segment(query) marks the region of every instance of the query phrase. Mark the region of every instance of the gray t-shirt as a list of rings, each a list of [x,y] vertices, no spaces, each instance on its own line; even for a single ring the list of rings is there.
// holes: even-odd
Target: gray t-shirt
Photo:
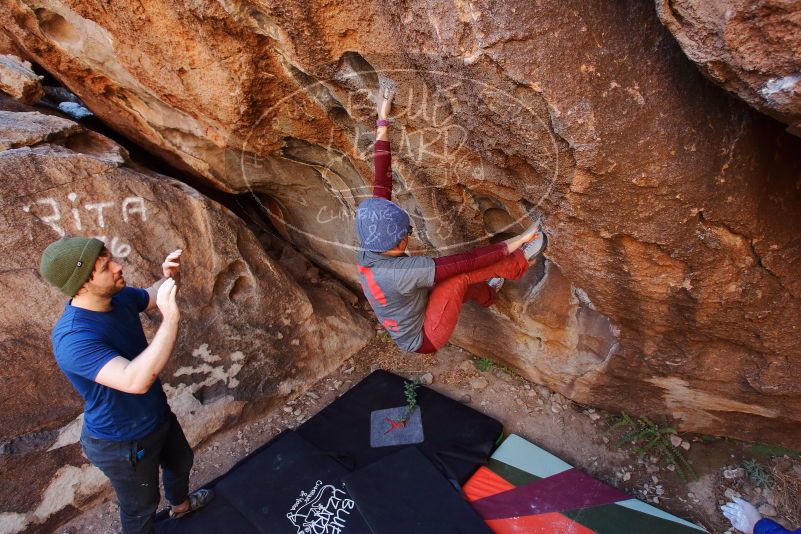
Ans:
[[[399,347],[407,351],[417,351],[423,342],[423,324],[430,288],[434,285],[435,265],[432,257],[420,256],[413,257],[405,256],[393,257],[363,250],[358,253],[359,278],[366,296],[379,321]]]

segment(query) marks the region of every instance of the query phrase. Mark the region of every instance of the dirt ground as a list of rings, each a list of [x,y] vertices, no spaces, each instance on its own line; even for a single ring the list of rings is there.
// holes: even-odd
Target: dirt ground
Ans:
[[[409,378],[432,378],[431,388],[502,421],[505,433],[518,434],[615,487],[679,516],[701,524],[713,533],[733,532],[718,508],[730,494],[740,495],[754,502],[762,512],[791,527],[800,527],[799,518],[801,489],[801,462],[769,450],[761,456],[747,444],[730,440],[684,435],[681,447],[697,474],[697,480],[686,483],[661,460],[648,454],[641,458],[630,446],[617,449],[614,444],[624,432],[611,428],[612,414],[578,405],[542,386],[526,381],[510,371],[494,366],[485,371],[479,371],[480,362],[463,350],[450,346],[432,355],[416,355],[400,351],[380,332],[371,343],[337,370],[288,403],[264,415],[213,437],[197,448],[191,483],[195,487],[210,481],[228,470],[239,460],[286,428],[295,428],[377,368],[383,368]],[[55,531],[59,533],[119,532],[116,503],[107,500]],[[743,468],[743,462],[754,458],[758,467]]]

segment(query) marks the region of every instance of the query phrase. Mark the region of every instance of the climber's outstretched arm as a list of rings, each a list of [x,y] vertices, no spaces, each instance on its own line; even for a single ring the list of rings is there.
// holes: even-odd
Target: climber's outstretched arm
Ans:
[[[373,196],[381,197],[391,201],[392,182],[391,157],[390,144],[388,138],[388,126],[381,121],[386,121],[391,108],[391,104],[394,93],[391,87],[384,87],[379,89],[377,97],[377,111],[378,119],[377,123],[376,140],[374,148],[374,165],[375,171],[373,192]]]
[[[373,192],[373,197],[381,197],[391,201],[392,183],[391,158],[390,145],[388,140],[376,140],[374,148],[374,160],[375,172]],[[379,127],[379,129],[387,130],[387,127]]]

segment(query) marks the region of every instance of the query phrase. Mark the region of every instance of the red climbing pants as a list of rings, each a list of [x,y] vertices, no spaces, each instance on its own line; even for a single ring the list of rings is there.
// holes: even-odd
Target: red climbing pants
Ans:
[[[417,353],[430,353],[440,349],[448,342],[457,323],[463,303],[472,300],[487,308],[495,301],[495,291],[487,285],[486,281],[493,277],[501,277],[514,280],[521,278],[530,267],[521,250],[517,251],[488,266],[453,276],[435,284],[430,294],[425,313],[423,329],[424,341]]]

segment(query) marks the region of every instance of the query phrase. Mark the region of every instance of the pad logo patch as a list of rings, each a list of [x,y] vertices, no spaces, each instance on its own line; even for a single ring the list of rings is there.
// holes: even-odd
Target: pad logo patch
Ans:
[[[286,516],[297,529],[297,534],[339,534],[343,532],[349,515],[355,506],[355,502],[349,498],[347,492],[330,485],[324,485],[319,479],[309,492],[302,491]]]
[[[371,416],[370,441],[371,447],[378,447],[419,443],[423,442],[424,438],[421,415],[421,411],[419,406],[404,420],[407,408],[404,406],[394,408],[372,411]]]

